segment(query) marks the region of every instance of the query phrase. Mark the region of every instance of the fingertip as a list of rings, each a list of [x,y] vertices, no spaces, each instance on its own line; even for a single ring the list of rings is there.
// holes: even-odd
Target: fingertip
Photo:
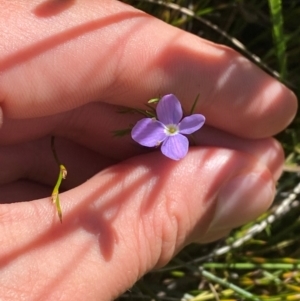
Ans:
[[[216,45],[215,47],[221,47],[224,51],[223,55],[218,58],[215,62],[216,66],[212,67],[211,72],[214,86],[203,101],[203,107],[204,112],[207,116],[207,123],[221,129],[241,137],[250,138],[264,138],[272,136],[283,130],[293,119],[297,111],[297,99],[294,93],[283,84],[266,73],[261,69],[240,54],[229,48]]]
[[[266,169],[256,170],[257,171],[235,176],[222,186],[218,194],[217,201],[214,213],[214,217],[210,225],[210,230],[214,231],[219,230],[223,230],[235,228],[252,220],[253,220],[266,210],[267,210],[274,198],[275,190],[275,185],[271,174]]]
[[[284,161],[284,152],[281,144],[277,140],[273,138],[257,139],[246,139],[238,137],[229,133],[206,125],[199,131],[194,134],[195,141],[196,145],[203,146],[217,147],[221,148],[230,149],[245,153],[256,158],[259,162],[267,167],[273,175],[275,181],[278,180],[281,174]]]
[[[290,124],[294,118],[297,112],[298,105],[298,101],[296,96],[293,91],[289,89],[284,85],[278,81],[277,81],[272,78],[267,78],[264,85],[262,87],[261,93],[258,94],[256,98],[253,99],[253,111],[261,121],[260,124],[262,126],[252,126],[251,135],[250,133],[249,138],[264,138],[270,136],[276,135],[280,132]]]

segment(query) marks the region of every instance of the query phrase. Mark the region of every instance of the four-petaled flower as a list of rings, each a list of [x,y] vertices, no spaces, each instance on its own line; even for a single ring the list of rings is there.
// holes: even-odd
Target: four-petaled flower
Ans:
[[[164,155],[174,160],[178,160],[186,156],[188,151],[189,141],[183,134],[191,134],[201,128],[205,121],[205,117],[200,114],[194,114],[183,118],[183,113],[181,105],[178,99],[173,94],[169,94],[162,97],[158,103],[156,109],[157,119],[153,118],[144,118],[137,122],[133,128],[131,134],[133,140],[146,147],[153,147],[161,145],[161,150]]]

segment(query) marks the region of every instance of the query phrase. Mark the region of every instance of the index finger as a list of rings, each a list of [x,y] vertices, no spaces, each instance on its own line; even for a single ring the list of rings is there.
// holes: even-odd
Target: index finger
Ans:
[[[175,28],[122,3],[109,0],[100,2],[92,1],[75,2],[66,9],[50,16],[42,16],[36,13],[39,1],[0,4],[0,27],[2,46],[0,50],[0,95],[2,111],[9,118],[25,118],[38,117],[63,112],[93,101],[99,101],[131,107],[143,107],[147,99],[173,92],[181,101],[185,109],[189,110],[196,96],[200,94],[197,110],[206,116],[208,124],[243,137],[258,138],[270,136],[282,130],[293,119],[296,109],[296,99],[293,93],[280,83],[273,79],[236,52],[222,45],[217,45]]]

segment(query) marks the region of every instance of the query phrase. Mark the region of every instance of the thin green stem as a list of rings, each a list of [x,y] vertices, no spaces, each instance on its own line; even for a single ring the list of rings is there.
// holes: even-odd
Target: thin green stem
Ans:
[[[51,138],[51,147],[55,160],[59,167],[59,173],[57,181],[55,185],[51,196],[52,200],[56,207],[59,218],[61,223],[62,223],[62,212],[59,197],[59,189],[61,185],[62,180],[66,178],[67,174],[67,171],[64,165],[61,164],[58,158],[55,147],[55,138],[53,135]]]
[[[199,93],[196,97],[195,101],[194,102],[190,111],[190,115],[192,115],[194,113],[196,105],[197,105],[199,98],[200,94]]]

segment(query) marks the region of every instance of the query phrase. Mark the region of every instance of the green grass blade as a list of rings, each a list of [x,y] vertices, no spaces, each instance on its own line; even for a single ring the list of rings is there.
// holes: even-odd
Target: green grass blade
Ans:
[[[201,273],[205,278],[222,286],[228,288],[232,289],[234,291],[245,299],[248,300],[256,301],[260,301],[261,299],[249,292],[225,280],[220,278],[209,272],[203,269],[202,268]]]
[[[281,79],[285,80],[287,73],[287,68],[286,45],[286,40],[284,35],[283,24],[282,5],[281,0],[268,0],[273,27],[272,29],[273,33],[273,42],[274,40],[276,54],[279,66],[279,70]]]

